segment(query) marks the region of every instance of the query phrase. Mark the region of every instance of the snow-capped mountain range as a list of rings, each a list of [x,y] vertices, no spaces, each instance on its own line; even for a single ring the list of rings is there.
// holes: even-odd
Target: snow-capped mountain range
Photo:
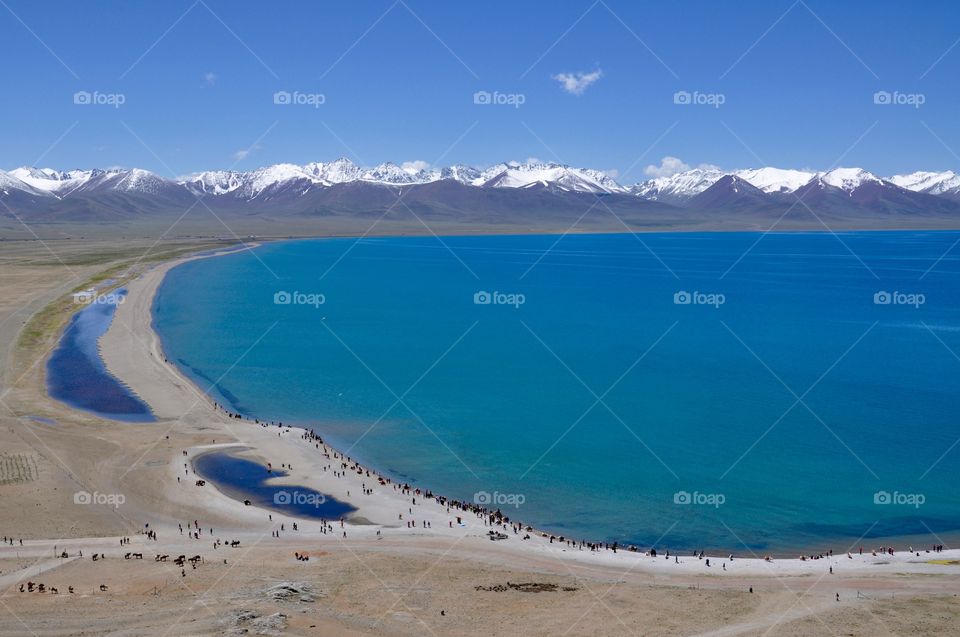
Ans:
[[[343,157],[327,163],[277,164],[250,171],[206,171],[171,180],[145,170],[116,168],[60,171],[48,168],[23,167],[0,173],[0,198],[16,192],[35,198],[54,198],[62,200],[96,193],[113,192],[147,196],[172,193],[244,201],[270,201],[280,197],[294,198],[342,184],[363,184],[399,188],[448,181],[475,188],[527,189],[563,193],[621,194],[680,207],[708,202],[719,207],[726,200],[715,192],[709,197],[699,197],[713,188],[726,191],[726,197],[744,195],[747,190],[756,201],[792,199],[796,193],[814,191],[843,195],[859,202],[867,191],[875,198],[881,192],[895,197],[918,193],[960,201],[960,175],[951,171],[913,173],[882,178],[860,168],[838,168],[824,172],[766,167],[731,171],[701,167],[631,185],[622,185],[603,171],[538,161],[500,163],[483,169],[462,165],[426,169],[417,164],[385,163],[366,169]]]
[[[155,174],[141,169],[102,169],[59,171],[48,168],[39,169],[35,168],[20,167],[5,174],[30,187],[32,194],[45,194],[63,198],[75,193],[89,192],[101,189],[107,189],[126,192],[156,193],[167,181]],[[12,187],[20,189],[17,184],[8,181]]]
[[[483,169],[462,165],[431,169],[399,166],[388,162],[372,168],[361,168],[344,157],[328,163],[317,162],[304,165],[279,164],[248,172],[220,171],[202,172],[188,176],[178,181],[196,194],[224,195],[230,193],[245,199],[268,197],[289,189],[303,193],[315,188],[322,188],[344,183],[357,182],[390,186],[406,186],[449,180],[475,187],[524,188],[540,186],[575,192],[625,192],[624,188],[600,170],[574,168],[558,164],[534,162],[522,163],[512,162],[499,164]]]
[[[638,184],[632,188],[632,192],[646,199],[663,201],[667,203],[682,204],[710,188],[726,175],[736,176],[766,194],[789,195],[809,186],[834,188],[849,194],[867,185],[871,184],[927,194],[949,196],[960,200],[960,176],[952,171],[934,172],[919,172],[882,178],[860,168],[838,168],[825,172],[818,172],[765,167],[758,169],[750,169],[727,172],[716,169],[694,169],[666,177],[662,177]]]

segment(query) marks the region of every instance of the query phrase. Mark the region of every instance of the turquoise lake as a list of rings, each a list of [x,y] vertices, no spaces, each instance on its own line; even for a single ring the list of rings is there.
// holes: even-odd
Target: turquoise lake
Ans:
[[[153,318],[169,358],[215,399],[249,416],[311,426],[350,456],[401,479],[458,499],[488,499],[515,519],[571,537],[671,548],[791,553],[795,548],[873,546],[914,535],[918,546],[960,534],[960,493],[951,482],[960,474],[960,245],[960,234],[947,232],[866,232],[833,234],[753,233],[382,238],[287,241],[235,254],[189,262],[172,270],[158,292]]]

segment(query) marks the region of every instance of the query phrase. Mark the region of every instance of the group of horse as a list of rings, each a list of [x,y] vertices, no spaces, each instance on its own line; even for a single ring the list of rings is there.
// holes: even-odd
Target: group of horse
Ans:
[[[202,557],[198,555],[188,558],[184,555],[181,555],[172,561],[177,567],[183,567],[186,562],[190,562],[193,567],[195,568],[198,562],[202,561]],[[159,554],[155,556],[155,562],[165,562],[169,559],[169,555],[161,555]]]
[[[25,586],[22,582],[19,587],[19,592],[33,592],[44,593],[47,591],[47,587],[41,583],[35,583],[31,581],[28,581]],[[59,590],[55,587],[50,587],[49,592],[53,594],[59,594]],[[71,586],[67,588],[70,594],[74,594],[74,588]]]
[[[58,588],[39,583],[29,581],[19,585],[19,592],[38,593],[60,594]],[[199,554],[188,558],[186,555],[180,555],[171,561],[181,569],[182,574],[185,575],[183,568],[188,561],[194,569],[204,559]],[[124,554],[124,560],[143,560],[143,553],[137,552],[128,552]],[[170,555],[156,554],[154,560],[159,563],[169,561]],[[93,562],[106,559],[106,555],[102,553],[93,553],[92,558]],[[239,540],[234,540],[226,544],[233,547],[237,547],[241,544]],[[107,592],[108,586],[102,583],[99,587],[100,592]],[[60,558],[68,558],[69,554],[63,550],[59,555]],[[69,586],[68,591],[71,595],[75,592],[73,586]],[[82,553],[78,554],[82,557]]]

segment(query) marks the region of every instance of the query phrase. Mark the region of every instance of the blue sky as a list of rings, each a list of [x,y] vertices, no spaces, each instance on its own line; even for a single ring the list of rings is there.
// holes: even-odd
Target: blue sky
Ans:
[[[918,170],[960,169],[960,44],[960,5],[953,3],[783,1],[701,2],[492,2],[469,5],[449,2],[288,2],[260,4],[217,1],[43,3],[7,0],[0,8],[0,39],[3,43],[5,99],[0,100],[4,129],[0,167],[38,164],[52,167],[137,166],[168,176],[215,168],[249,169],[278,162],[306,163],[347,156],[366,166],[385,161],[483,165],[532,157],[613,171],[626,183],[647,179],[647,167],[670,155],[689,165],[712,164],[728,169],[764,165],[819,169],[855,164],[882,175]],[[122,96],[121,106],[73,103],[77,91]],[[276,91],[296,92],[304,102],[323,100],[323,105],[273,103]],[[873,103],[876,91],[886,92],[923,105]],[[476,91],[498,92],[506,104],[474,104]],[[674,104],[678,90],[702,101],[722,104]]]

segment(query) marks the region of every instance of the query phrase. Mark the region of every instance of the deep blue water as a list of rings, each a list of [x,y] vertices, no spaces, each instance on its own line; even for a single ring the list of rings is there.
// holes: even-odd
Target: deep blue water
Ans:
[[[309,424],[362,462],[452,497],[494,493],[515,518],[569,535],[665,547],[770,550],[827,545],[839,551],[860,540],[919,534],[960,535],[960,496],[951,483],[960,472],[960,357],[960,251],[956,232],[743,234],[739,233],[356,239],[309,240],[272,244],[247,252],[187,263],[173,270],[159,291],[154,320],[169,357],[215,398],[250,416]],[[498,293],[493,304],[474,303],[480,292]],[[898,293],[891,304],[874,303],[880,292]]]
[[[129,422],[153,422],[155,418],[147,405],[106,369],[98,351],[98,340],[110,326],[116,307],[113,302],[127,294],[124,288],[114,294],[101,297],[99,301],[91,304],[74,314],[57,347],[48,360],[47,367],[47,387],[51,396],[75,408],[90,412],[102,417]]]
[[[334,521],[354,511],[354,507],[309,488],[297,486],[266,484],[270,479],[287,476],[285,471],[275,470],[269,473],[266,467],[255,462],[220,452],[214,452],[199,456],[194,463],[197,473],[203,478],[214,483],[233,497],[250,500],[252,504],[294,516]]]

